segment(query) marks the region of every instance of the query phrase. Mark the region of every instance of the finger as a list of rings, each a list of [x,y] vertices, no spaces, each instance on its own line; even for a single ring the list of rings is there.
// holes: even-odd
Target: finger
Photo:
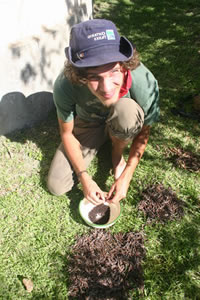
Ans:
[[[93,205],[97,205],[99,200],[98,197],[96,197],[92,195],[91,195],[87,197],[87,200],[91,202]]]
[[[86,199],[94,205],[96,205],[95,201],[91,198],[89,197]]]
[[[117,194],[113,196],[114,197],[110,199],[110,202],[115,203],[117,203],[123,198],[121,197]]]
[[[100,203],[92,198],[89,198],[91,199],[87,199],[94,205],[95,205],[95,206],[100,204]]]
[[[91,198],[94,204],[96,205],[102,203],[104,200],[101,199],[99,194],[97,193],[93,193],[91,196]]]
[[[104,192],[104,197],[106,203],[108,197],[108,193],[106,192]]]
[[[115,189],[115,185],[112,185],[107,195],[107,200],[111,199],[113,196],[114,191]]]
[[[104,192],[102,191],[98,192],[96,192],[97,197],[102,201],[100,202],[104,201],[105,203],[105,199]]]

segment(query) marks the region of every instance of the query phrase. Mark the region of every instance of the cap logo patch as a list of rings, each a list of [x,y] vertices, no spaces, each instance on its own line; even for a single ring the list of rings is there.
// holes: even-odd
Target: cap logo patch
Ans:
[[[106,30],[107,39],[110,40],[115,40],[115,35],[113,30]]]
[[[93,39],[95,41],[99,40],[106,39],[106,34],[103,30],[103,32],[99,32],[92,34],[88,35],[87,38],[89,39]]]

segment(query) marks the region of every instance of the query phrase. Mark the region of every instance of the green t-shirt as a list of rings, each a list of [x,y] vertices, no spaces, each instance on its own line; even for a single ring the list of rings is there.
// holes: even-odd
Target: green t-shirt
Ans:
[[[88,121],[106,120],[109,113],[109,108],[104,107],[102,103],[91,93],[87,86],[83,85],[81,86],[72,84],[64,75],[63,70],[55,81],[54,88],[54,102],[56,106],[58,118],[66,122],[71,121],[74,117],[75,113],[82,119]],[[157,82],[152,73],[141,63],[135,70],[131,71],[132,81],[132,85],[127,94],[122,98],[131,98],[135,100],[142,108],[144,112],[144,125],[150,125],[154,122],[158,121],[159,115],[159,107],[158,103],[159,99],[159,90]]]

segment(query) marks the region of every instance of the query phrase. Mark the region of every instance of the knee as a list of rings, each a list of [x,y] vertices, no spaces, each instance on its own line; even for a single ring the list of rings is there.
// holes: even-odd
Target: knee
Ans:
[[[72,189],[73,185],[73,183],[70,187],[70,185],[63,185],[60,181],[55,179],[50,176],[48,176],[47,183],[47,187],[50,193],[56,196],[60,196],[68,192]]]
[[[134,139],[134,138],[141,130],[143,126],[144,122],[144,113],[142,109],[133,99],[125,98],[121,98],[111,109],[107,122],[108,127],[110,134],[119,138],[120,139]]]

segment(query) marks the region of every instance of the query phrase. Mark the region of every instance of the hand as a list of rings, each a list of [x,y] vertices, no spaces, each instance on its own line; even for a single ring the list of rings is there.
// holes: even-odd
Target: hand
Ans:
[[[102,191],[96,183],[95,181],[90,178],[90,179],[87,180],[87,182],[82,183],[83,188],[83,192],[86,199],[87,197],[87,200],[96,205],[103,203],[106,199],[107,193]]]
[[[122,174],[115,182],[111,187],[110,191],[108,193],[107,197],[107,201],[114,202],[112,203],[116,203],[118,202],[126,197],[129,185],[130,180],[127,180]]]

